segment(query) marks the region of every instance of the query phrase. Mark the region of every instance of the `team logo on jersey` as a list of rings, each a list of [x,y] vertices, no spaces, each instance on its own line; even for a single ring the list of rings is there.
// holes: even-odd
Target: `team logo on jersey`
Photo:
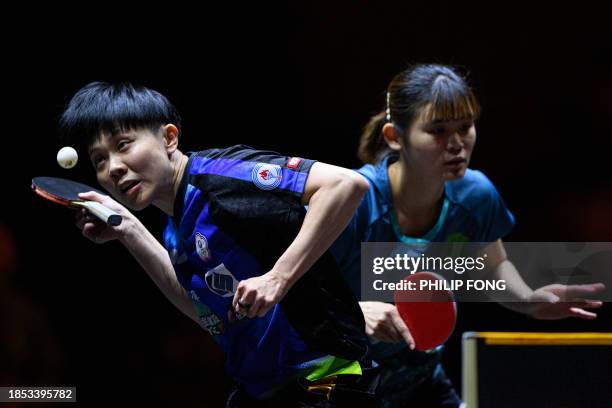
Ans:
[[[201,326],[212,335],[221,335],[224,331],[224,325],[222,320],[218,316],[213,313],[211,309],[201,302],[198,296],[194,290],[192,290],[188,293],[190,293],[191,299],[198,315],[200,322]]]
[[[212,335],[221,335],[224,331],[224,325],[222,320],[218,316],[213,313],[199,316],[200,322],[202,327]]]
[[[202,234],[196,231],[195,240],[195,248],[198,255],[203,261],[208,261],[210,258],[210,251],[208,245],[207,238]]]
[[[293,157],[288,161],[287,166],[289,168],[295,170],[298,166],[300,163],[302,159],[297,157]]]
[[[214,314],[210,308],[200,301],[200,299],[194,290],[191,290],[189,293],[191,297],[192,302],[195,308],[199,318],[201,326],[212,335],[222,335],[225,329],[223,321],[215,314]]]
[[[205,281],[209,289],[214,293],[222,297],[232,297],[236,291],[239,282],[227,268],[222,263],[220,265],[206,272],[205,277]]]
[[[282,177],[282,171],[280,166],[271,164],[263,163],[259,163],[252,169],[252,179],[255,185],[259,188],[265,190],[270,190],[274,189],[280,185]]]

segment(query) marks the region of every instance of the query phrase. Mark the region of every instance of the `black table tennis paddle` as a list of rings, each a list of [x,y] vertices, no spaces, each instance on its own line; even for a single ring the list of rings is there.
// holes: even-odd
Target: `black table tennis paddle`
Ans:
[[[52,177],[37,177],[32,180],[31,187],[35,193],[44,198],[55,203],[66,206],[76,208],[84,208],[92,214],[104,222],[112,226],[120,225],[123,217],[112,210],[97,202],[84,200],[79,197],[78,194],[90,191],[94,191],[99,193],[104,194],[98,190],[83,184],[69,180]]]

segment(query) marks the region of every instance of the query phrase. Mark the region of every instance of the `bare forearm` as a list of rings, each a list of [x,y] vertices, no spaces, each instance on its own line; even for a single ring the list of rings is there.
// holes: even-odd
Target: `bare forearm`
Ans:
[[[120,240],[166,297],[180,310],[194,321],[199,322],[198,318],[192,303],[188,295],[177,279],[167,251],[144,226],[139,222],[135,222],[128,229],[126,233]]]
[[[506,283],[506,289],[504,292],[504,301],[500,302],[506,307],[512,310],[523,313],[527,313],[529,309],[527,302],[533,291],[525,282],[512,262],[506,259],[498,264],[491,272],[491,278],[498,280],[504,280]],[[494,295],[497,292],[493,291]]]

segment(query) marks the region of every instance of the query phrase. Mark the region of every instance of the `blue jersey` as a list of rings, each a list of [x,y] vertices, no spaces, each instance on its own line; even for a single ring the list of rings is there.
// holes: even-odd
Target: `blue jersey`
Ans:
[[[367,350],[363,318],[355,297],[345,283],[332,256],[328,252],[294,285],[281,302],[263,317],[252,319],[244,318],[230,322],[227,315],[239,281],[267,273],[293,240],[300,228],[305,214],[301,199],[313,161],[254,150],[242,145],[228,148],[203,151],[190,156],[175,202],[174,216],[170,218],[164,233],[164,242],[173,263],[178,280],[190,295],[203,327],[210,332],[225,353],[227,371],[243,389],[253,396],[261,396],[295,377],[303,376],[330,365],[340,359],[358,360]]]
[[[402,234],[393,210],[393,201],[386,167],[398,156],[390,154],[377,165],[365,165],[357,171],[368,179],[370,187],[354,216],[346,228],[330,249],[339,264],[343,274],[356,295],[360,296],[361,284],[360,279],[361,275],[360,268],[361,242],[394,242],[399,241],[411,244],[418,243],[455,241],[492,242],[508,234],[514,226],[514,217],[507,208],[494,186],[482,172],[467,169],[463,178],[445,183],[444,199],[439,217],[433,228],[422,237],[409,237]],[[380,359],[387,358],[406,347],[405,344],[380,343],[373,346],[373,357]]]

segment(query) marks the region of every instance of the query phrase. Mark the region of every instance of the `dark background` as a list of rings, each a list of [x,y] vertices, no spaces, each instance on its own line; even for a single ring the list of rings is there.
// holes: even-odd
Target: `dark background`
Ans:
[[[490,5],[445,1],[426,2],[325,1],[284,4],[227,2],[223,5],[193,2],[161,4],[66,2],[59,7],[21,3],[4,16],[0,31],[1,61],[0,98],[2,105],[0,174],[4,185],[0,228],[0,385],[77,385],[80,402],[117,402],[119,397],[132,402],[221,407],[231,384],[223,372],[222,357],[209,336],[171,306],[126,251],[116,242],[98,246],[84,239],[73,225],[71,213],[36,198],[29,190],[31,177],[52,174],[96,184],[87,158],[81,153],[79,165],[71,171],[61,170],[54,160],[59,144],[55,125],[65,103],[82,85],[94,80],[127,80],[153,88],[168,96],[183,114],[183,151],[241,143],[355,168],[360,165],[355,155],[360,130],[370,116],[383,109],[384,88],[394,74],[413,62],[436,62],[457,65],[466,70],[484,109],[478,124],[479,138],[471,166],[485,172],[495,183],[518,222],[508,241],[612,241],[611,186],[612,83],[608,13],[584,2],[564,8],[515,2]],[[445,356],[447,371],[460,388],[460,334],[466,330],[551,331],[610,331],[611,307],[606,303],[597,321],[539,322],[508,311],[495,304],[461,304],[457,330],[449,342]],[[158,234],[165,222],[160,213],[149,208],[139,215]]]

